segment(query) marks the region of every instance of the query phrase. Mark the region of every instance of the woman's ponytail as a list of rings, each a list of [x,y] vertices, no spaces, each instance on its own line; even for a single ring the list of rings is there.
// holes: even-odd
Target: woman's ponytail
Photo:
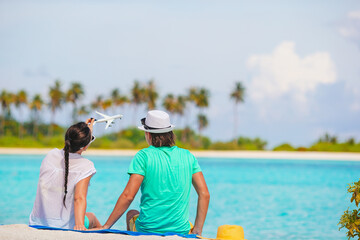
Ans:
[[[71,145],[70,140],[65,140],[64,152],[65,162],[65,170],[64,187],[65,191],[64,192],[63,204],[66,208],[65,199],[66,201],[67,189],[68,176],[69,168],[69,157],[70,147]]]
[[[91,131],[87,124],[85,122],[81,122],[71,126],[67,131],[65,135],[65,145],[63,149],[64,151],[64,176],[64,193],[63,204],[66,208],[65,200],[66,200],[67,191],[67,187],[69,171],[69,155],[70,153],[74,153],[78,151],[89,144],[92,136]]]

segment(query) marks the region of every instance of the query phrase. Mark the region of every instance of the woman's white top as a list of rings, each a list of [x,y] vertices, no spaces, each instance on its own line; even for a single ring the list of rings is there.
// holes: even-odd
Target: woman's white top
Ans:
[[[74,205],[74,198],[75,186],[79,181],[96,173],[96,170],[93,163],[87,159],[83,158],[80,154],[74,153],[69,153],[69,168],[67,188],[66,205],[66,209],[63,204],[64,190],[64,178],[65,174],[64,155],[64,151],[56,148],[49,152],[43,160],[41,165],[36,197],[32,212],[31,213],[29,219],[29,225],[42,225],[52,227],[71,229],[75,226]]]

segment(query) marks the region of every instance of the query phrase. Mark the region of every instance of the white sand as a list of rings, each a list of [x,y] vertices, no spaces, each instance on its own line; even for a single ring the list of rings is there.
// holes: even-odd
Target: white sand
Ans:
[[[70,240],[136,240],[174,240],[184,240],[185,238],[174,236],[160,237],[162,236],[131,236],[127,235],[106,233],[107,234],[93,233],[84,233],[69,231],[40,230],[29,227],[24,224],[15,224],[11,225],[0,225],[0,240],[47,240],[51,239]]]
[[[360,153],[332,152],[292,152],[270,151],[219,151],[206,150],[202,151],[191,151],[195,156],[200,157],[211,157],[234,158],[246,158],[253,159],[257,158],[266,159],[288,159],[317,160],[337,160],[356,161],[360,161]],[[84,154],[84,156],[96,155],[103,156],[134,156],[138,150],[120,150],[94,149],[88,149]],[[39,149],[21,148],[0,148],[0,154],[36,154],[45,155],[50,149],[43,148]]]

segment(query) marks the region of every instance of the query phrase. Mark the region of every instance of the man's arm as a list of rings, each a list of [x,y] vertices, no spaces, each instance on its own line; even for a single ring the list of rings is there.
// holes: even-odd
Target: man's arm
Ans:
[[[196,234],[201,235],[206,216],[207,214],[210,197],[210,195],[203,175],[202,172],[198,172],[192,175],[192,183],[198,195],[197,213],[196,216],[194,227],[192,231],[192,234]]]
[[[116,222],[123,214],[128,208],[135,197],[141,185],[144,178],[144,176],[137,174],[132,174],[130,177],[128,182],[124,190],[118,199],[118,200],[111,214],[106,222],[103,227],[105,229],[111,228]]]

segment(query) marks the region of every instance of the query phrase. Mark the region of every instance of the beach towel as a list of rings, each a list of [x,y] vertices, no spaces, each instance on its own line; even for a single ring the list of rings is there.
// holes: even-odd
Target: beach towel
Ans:
[[[30,225],[28,226],[36,229],[49,230],[72,231],[86,233],[106,233],[119,234],[135,236],[153,235],[158,236],[179,236],[185,238],[197,238],[197,235],[195,234],[188,234],[182,235],[184,234],[168,233],[161,234],[157,233],[143,233],[139,232],[125,231],[113,229],[93,230],[82,231],[70,229],[65,229],[52,227],[37,225]]]

